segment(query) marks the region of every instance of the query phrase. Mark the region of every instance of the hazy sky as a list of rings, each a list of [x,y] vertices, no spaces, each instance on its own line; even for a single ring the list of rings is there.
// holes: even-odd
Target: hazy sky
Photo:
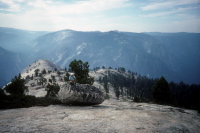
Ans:
[[[200,32],[200,0],[0,0],[0,27],[9,27],[37,31],[55,31],[59,30],[68,29],[83,31],[104,31],[117,30],[121,31],[142,32]]]

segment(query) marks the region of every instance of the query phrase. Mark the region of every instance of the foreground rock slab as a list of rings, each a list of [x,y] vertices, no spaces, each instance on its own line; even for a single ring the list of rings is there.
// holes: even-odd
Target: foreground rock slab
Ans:
[[[93,106],[75,106],[53,105],[46,107],[36,107],[17,109],[4,110],[0,110],[0,132],[27,133],[35,132],[48,133],[53,133],[57,132],[62,133],[151,133],[155,132],[162,133],[199,133],[200,129],[200,117],[196,111],[177,108],[172,107],[168,106],[164,106],[153,104],[126,102],[113,99],[109,100],[105,100],[102,104]]]
[[[100,104],[104,101],[104,97],[105,97],[103,92],[99,89],[94,86],[86,84],[79,84],[77,83],[73,85],[68,84],[70,83],[65,83],[67,84],[62,85],[59,92],[58,93],[58,97],[61,101],[62,103],[69,104],[89,105],[93,105]]]

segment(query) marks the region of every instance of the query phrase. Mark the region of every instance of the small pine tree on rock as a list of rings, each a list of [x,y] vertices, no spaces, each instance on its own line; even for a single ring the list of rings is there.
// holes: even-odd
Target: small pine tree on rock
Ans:
[[[70,63],[69,68],[69,69],[75,73],[75,75],[77,83],[84,84],[93,84],[94,80],[94,78],[90,77],[89,74],[89,66],[88,62],[83,63],[81,60],[77,61],[76,59]]]
[[[47,87],[47,92],[46,96],[47,98],[51,97],[55,97],[58,93],[60,89],[60,86],[59,85],[54,83],[53,85],[48,84]]]
[[[46,70],[44,69],[43,68],[42,74],[46,74]]]
[[[36,78],[39,74],[39,71],[41,70],[37,69],[34,71],[35,73]]]

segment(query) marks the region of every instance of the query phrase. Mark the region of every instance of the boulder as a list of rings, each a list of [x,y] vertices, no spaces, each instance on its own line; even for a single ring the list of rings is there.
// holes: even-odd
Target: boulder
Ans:
[[[66,83],[60,87],[60,89],[58,93],[58,99],[61,100],[62,103],[69,104],[86,105],[93,105],[100,104],[104,101],[104,97],[105,97],[103,92],[99,89],[94,86],[86,84],[81,84],[75,83],[77,84],[72,85],[68,83]]]

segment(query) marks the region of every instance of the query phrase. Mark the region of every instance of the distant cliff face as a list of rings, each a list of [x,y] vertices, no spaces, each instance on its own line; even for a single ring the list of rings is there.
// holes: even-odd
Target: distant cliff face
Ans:
[[[47,34],[37,32],[33,34],[33,33],[26,31],[27,32],[12,31],[15,29],[3,29],[0,33],[0,46],[5,47],[9,50],[17,49],[16,51],[23,55],[18,58],[21,61],[20,65],[25,66],[39,59],[46,59],[51,61],[57,65],[61,66],[61,68],[67,67],[73,59],[88,61],[91,69],[95,67],[102,67],[102,66],[115,68],[118,67],[124,67],[128,70],[153,78],[159,78],[163,75],[168,81],[172,81],[178,82],[183,81],[187,83],[200,83],[200,58],[199,60],[200,54],[200,34],[196,33],[142,33],[120,32],[116,31],[104,32],[82,32],[70,30],[64,30]],[[14,40],[19,39],[20,44],[13,41],[11,42],[8,40],[12,40],[12,35]],[[26,37],[25,41],[21,40],[23,35],[28,35],[32,37]],[[10,33],[18,33],[17,36]],[[9,42],[9,45],[4,45]],[[5,59],[3,64],[6,64]]]
[[[145,75],[149,77],[155,78],[163,76],[169,81],[173,81],[177,82],[184,81],[188,83],[199,83],[200,79],[197,75],[200,73],[197,67],[200,67],[200,62],[197,58],[199,54],[198,50],[200,50],[199,42],[200,34],[192,34],[187,33],[183,34],[179,33],[169,34],[162,34],[162,36],[155,36],[150,34],[122,32],[113,31],[107,32],[80,32],[68,30],[64,30],[45,35],[29,43],[29,44],[34,50],[31,59],[45,58],[50,60],[58,65],[62,67],[68,66],[71,61],[75,59],[80,59],[84,61],[88,61],[91,68],[104,66],[107,67],[124,67],[128,70],[131,70],[140,74]],[[190,41],[179,41],[182,39],[186,37],[184,36],[189,36]]]
[[[174,71],[170,67],[171,65],[167,64],[167,60],[170,60],[168,49],[166,49],[164,45],[157,40],[149,35],[136,33],[128,35],[122,32],[104,32],[106,33],[98,32],[81,32],[71,31],[65,30],[49,34],[37,39],[30,43],[34,50],[34,54],[32,56],[33,59],[42,58],[40,57],[46,58],[61,66],[61,67],[68,66],[71,61],[75,59],[80,59],[84,61],[88,61],[91,68],[98,66],[113,67],[124,67],[129,70],[145,75],[152,77],[159,77],[161,74],[169,78],[174,78]],[[165,57],[166,61],[163,60]]]

